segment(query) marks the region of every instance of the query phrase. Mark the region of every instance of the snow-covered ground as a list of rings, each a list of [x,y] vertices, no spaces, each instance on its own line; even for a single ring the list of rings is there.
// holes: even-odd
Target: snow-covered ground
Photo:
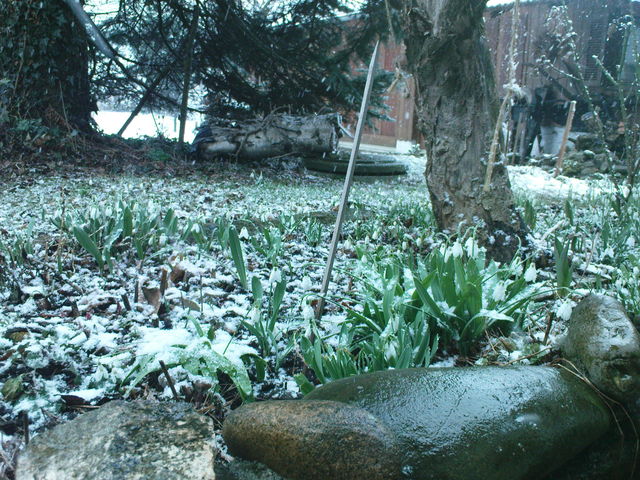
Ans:
[[[0,386],[3,392],[0,413],[4,425],[0,440],[18,431],[17,413],[28,412],[32,430],[67,417],[77,409],[127,395],[172,398],[165,376],[145,373],[158,370],[159,359],[171,366],[169,372],[182,396],[200,402],[217,380],[206,374],[206,362],[216,362],[229,372],[244,369],[243,359],[264,356],[256,337],[247,331],[246,324],[269,312],[267,307],[281,281],[286,287],[275,328],[277,349],[287,351],[286,338],[298,338],[309,331],[313,317],[312,302],[319,289],[342,181],[302,170],[297,162],[278,162],[248,166],[225,162],[216,171],[194,172],[181,177],[122,175],[117,176],[91,171],[85,175],[51,174],[14,179],[0,186],[0,255],[23,248],[15,268],[5,261],[0,279]],[[350,307],[360,301],[359,280],[375,282],[369,263],[357,259],[356,250],[363,249],[390,257],[411,247],[423,252],[436,242],[435,227],[428,222],[429,203],[423,177],[424,157],[398,156],[410,169],[405,177],[356,180],[352,190],[350,213],[334,270],[329,309],[321,327],[327,334],[338,333]],[[126,204],[165,218],[170,209],[177,219],[177,234],[161,232],[149,240],[150,250],[141,259],[132,247],[114,254],[111,272],[99,272],[95,261],[70,233],[61,233],[59,218],[107,218]],[[543,243],[549,229],[571,231],[557,206],[569,199],[591,199],[610,188],[604,184],[561,177],[556,179],[536,167],[508,167],[516,196],[541,204],[534,235]],[[300,354],[269,358],[265,378],[255,382],[256,370],[250,369],[253,393],[258,398],[296,396],[300,393],[292,375],[303,368]],[[528,330],[490,345],[492,350],[503,352],[502,362],[528,361],[531,345],[543,342],[545,324],[536,323],[545,313],[541,309],[531,316]],[[242,288],[233,252],[223,246],[217,234],[221,220],[235,223],[242,244],[249,286]],[[602,253],[597,238],[584,239],[586,250],[595,250],[584,257],[584,269],[593,272],[595,263],[607,264],[618,252]],[[565,317],[570,313],[572,301],[552,299],[548,308]],[[548,286],[554,278],[550,272],[527,272],[528,281]],[[252,278],[263,288],[265,309],[255,307]],[[445,355],[436,358],[435,366],[453,366],[456,358]],[[180,237],[188,226],[205,240],[195,241],[196,235]],[[199,359],[195,364],[185,363],[184,358]],[[555,325],[550,338],[562,331]]]

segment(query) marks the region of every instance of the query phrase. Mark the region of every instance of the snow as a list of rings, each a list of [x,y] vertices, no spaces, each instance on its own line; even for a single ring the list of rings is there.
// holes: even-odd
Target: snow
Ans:
[[[153,137],[161,135],[167,138],[178,139],[179,129],[179,121],[177,117],[168,114],[140,113],[133,120],[124,133],[124,138],[137,138],[145,136]],[[106,134],[116,134],[128,118],[131,112],[126,112],[101,110],[93,115],[100,129]],[[185,141],[192,142],[195,137],[197,127],[202,123],[202,119],[199,115],[197,118],[193,117],[188,119],[185,131]]]
[[[529,195],[547,200],[563,200],[571,196],[584,196],[598,194],[611,189],[611,185],[607,182],[596,182],[580,179],[561,176],[554,178],[552,174],[541,168],[533,166],[509,166],[508,169],[510,178],[514,192]]]
[[[158,354],[162,353],[174,345],[189,345],[195,338],[193,334],[184,328],[176,328],[169,330],[162,330],[157,328],[145,327],[139,327],[139,333],[141,338],[137,343],[136,353],[138,356]]]
[[[88,402],[104,397],[105,391],[102,389],[84,389],[82,390],[76,390],[66,393],[66,395],[71,395],[79,397]]]
[[[37,242],[31,261],[12,272],[21,289],[21,300],[10,304],[10,288],[0,282],[0,355],[10,349],[21,352],[0,363],[0,384],[21,374],[28,392],[14,403],[2,401],[0,405],[10,417],[23,410],[29,412],[34,430],[47,425],[52,415],[69,418],[70,413],[63,410],[60,395],[75,395],[92,404],[124,395],[123,382],[141,356],[174,361],[180,352],[200,353],[217,352],[240,368],[246,355],[261,355],[256,338],[242,324],[268,317],[268,303],[273,285],[286,279],[286,292],[274,329],[283,347],[286,332],[309,335],[315,316],[312,300],[320,285],[342,181],[282,167],[279,163],[247,166],[226,163],[206,174],[136,176],[95,173],[90,175],[34,174],[32,182],[10,181],[0,189],[0,239],[5,241],[32,229]],[[401,250],[417,249],[421,255],[444,244],[431,225],[406,226],[398,220],[403,215],[416,219],[430,208],[424,182],[425,157],[404,155],[396,157],[410,167],[408,176],[354,182],[350,209],[329,292],[330,298],[361,312],[360,278],[384,290],[384,279],[372,272],[381,259],[390,258]],[[134,200],[159,211],[173,208],[182,226],[189,221],[200,222],[201,232],[211,232],[218,218],[241,223],[240,234],[249,280],[256,276],[264,286],[264,305],[257,311],[251,292],[241,289],[232,258],[214,239],[206,248],[165,235],[153,255],[141,260],[126,252],[117,255],[113,273],[100,274],[92,260],[54,227],[50,219],[64,208],[70,213],[112,208],[119,199]],[[608,182],[554,177],[538,167],[510,166],[508,170],[517,200],[530,199],[541,205],[560,205],[568,198],[581,201],[575,218],[590,221],[597,215],[590,203],[611,190]],[[558,339],[581,291],[576,290],[567,300],[548,299],[531,319],[529,330],[508,336],[509,349],[495,339],[479,355],[481,363],[518,362],[544,340],[544,312],[557,313],[549,338],[552,343]],[[633,294],[632,280],[621,281],[618,267],[612,266],[626,250],[637,252],[638,231],[605,249],[592,232],[584,229],[594,256],[576,252],[574,266],[583,275],[616,282],[618,291]],[[320,244],[313,246],[305,239],[304,225],[282,234],[282,252],[269,261],[253,247],[252,240],[263,240],[260,230],[267,222],[286,219],[322,219]],[[300,395],[290,368],[276,370],[273,357],[268,357],[270,367],[264,383],[253,385],[257,394]],[[553,236],[542,238],[552,225],[561,223],[555,232],[566,235],[569,228],[559,209],[540,208],[534,236],[542,248],[552,247]],[[162,313],[141,296],[134,302],[136,286],[159,286],[162,272],[184,272],[184,279],[170,282],[162,300]],[[331,304],[319,327],[331,346],[340,347],[339,334],[347,319],[345,308]],[[531,288],[546,291],[554,287],[554,272],[531,265],[514,266],[514,274],[523,275]],[[482,250],[470,236],[445,249],[448,256],[478,256]],[[176,384],[190,389],[195,381],[205,381],[176,366],[169,371]],[[502,299],[509,293],[503,278],[487,280],[487,298]],[[446,352],[432,364],[433,368],[455,366],[458,357]],[[54,252],[60,239],[68,243],[58,271]],[[406,269],[396,272],[408,286],[413,280],[412,271]],[[5,332],[23,327],[26,334],[10,339]],[[162,382],[156,395],[169,398],[171,393]],[[630,271],[637,277],[639,262],[627,260]],[[497,319],[501,313],[487,308],[482,314]],[[124,309],[122,294],[130,300],[131,311]],[[452,315],[455,308],[445,303],[441,306]],[[199,335],[194,322],[201,327],[206,337]],[[45,297],[52,303],[50,309],[42,304]],[[365,256],[358,260],[355,251],[364,251]],[[390,345],[386,354],[395,355]],[[206,338],[211,328],[213,339]]]

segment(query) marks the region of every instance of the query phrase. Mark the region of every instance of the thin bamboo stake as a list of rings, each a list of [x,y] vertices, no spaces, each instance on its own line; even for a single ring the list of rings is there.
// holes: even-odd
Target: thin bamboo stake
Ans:
[[[557,177],[562,169],[563,165],[564,158],[569,135],[572,128],[572,125],[576,108],[576,101],[572,101],[570,105],[566,123],[561,145],[557,160],[553,177]]]
[[[358,153],[367,112],[369,105],[370,96],[373,84],[373,75],[375,68],[380,42],[378,41],[375,46],[370,63],[360,111],[348,167],[344,183],[338,214],[336,220],[331,244],[322,283],[319,302],[316,311],[316,319],[319,320],[322,316],[325,304],[325,297],[328,291],[333,266],[335,259],[339,237],[346,212],[350,190],[355,170],[356,162],[356,157]]]

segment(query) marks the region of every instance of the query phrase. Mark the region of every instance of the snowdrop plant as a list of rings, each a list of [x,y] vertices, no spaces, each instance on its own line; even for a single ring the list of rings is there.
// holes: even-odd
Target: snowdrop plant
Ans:
[[[256,276],[252,277],[252,286],[253,304],[247,316],[242,322],[243,327],[256,338],[261,355],[265,358],[274,357],[276,370],[279,368],[280,363],[294,347],[293,342],[288,342],[284,350],[279,349],[279,343],[283,340],[284,334],[277,327],[281,306],[286,290],[287,281],[282,276],[281,272],[272,273],[269,283],[269,295],[265,298],[261,280]]]
[[[169,208],[165,210],[152,202],[120,201],[102,207],[94,206],[86,209],[69,212],[57,212],[52,219],[52,223],[62,232],[72,237],[87,252],[92,256],[101,270],[106,266],[111,270],[113,266],[113,258],[120,253],[132,251],[139,260],[144,260],[151,249],[159,248],[161,243],[169,238],[178,236],[178,219],[173,209]],[[195,231],[197,227],[192,223],[188,230]]]
[[[252,398],[252,388],[250,379],[246,368],[231,361],[226,357],[215,350],[212,342],[215,338],[215,331],[212,327],[206,332],[195,318],[190,318],[198,336],[198,341],[187,344],[176,344],[162,354],[167,367],[171,368],[180,366],[192,375],[207,378],[212,384],[212,390],[216,391],[218,387],[218,373],[224,373],[229,377],[236,387],[240,396],[244,401]],[[141,383],[146,376],[161,370],[159,360],[163,360],[156,354],[147,354],[137,357],[129,372],[123,380],[123,385],[127,385],[126,395],[128,396],[134,387]],[[243,357],[252,356],[246,353]]]
[[[573,276],[573,268],[570,253],[570,240],[563,243],[559,238],[555,238],[554,243],[554,253],[556,273],[556,278],[557,292],[560,297],[564,297],[569,294]]]
[[[9,268],[14,269],[24,264],[28,257],[34,253],[33,234],[34,222],[32,221],[28,226],[24,234],[19,233],[14,237],[4,241],[0,237],[0,260],[4,259]]]
[[[471,238],[465,242],[465,249],[458,241],[451,245],[446,244],[435,250],[423,261],[419,262],[413,273],[413,289],[409,291],[411,295],[411,309],[407,310],[409,320],[420,311],[429,319],[433,331],[438,332],[445,346],[455,345],[462,355],[469,355],[488,330],[498,330],[505,334],[509,333],[515,325],[522,322],[526,313],[527,306],[538,290],[532,286],[532,274],[524,275],[522,262],[517,255],[510,264],[500,265],[492,260],[487,262],[484,250]]]
[[[438,335],[432,336],[428,323],[424,315],[420,314],[408,325],[402,317],[402,305],[399,311],[376,311],[377,318],[373,321],[354,311],[350,311],[350,319],[342,324],[340,332],[335,339],[328,337],[322,338],[317,330],[313,341],[306,337],[301,338],[300,348],[306,363],[314,372],[318,380],[322,383],[353,375],[392,368],[407,368],[428,366],[438,350],[439,340]],[[308,383],[306,377],[300,376],[296,379],[301,388]]]
[[[418,318],[424,318],[433,337],[438,336],[441,350],[454,348],[464,355],[469,355],[483,338],[487,330],[499,330],[507,334],[524,319],[528,305],[538,290],[533,283],[536,277],[534,265],[526,267],[518,256],[509,264],[501,265],[493,261],[487,261],[484,248],[480,247],[472,237],[462,241],[451,242],[447,241],[424,258],[399,257],[390,265],[387,259],[366,253],[368,261],[363,267],[362,277],[368,278],[367,282],[358,282],[364,297],[361,310],[351,309],[347,316],[357,319],[360,325],[367,325],[373,334],[385,327],[394,314],[400,313],[405,325],[411,325]]]
[[[261,228],[261,239],[258,234],[251,238],[251,244],[256,252],[257,252],[265,258],[270,266],[278,266],[280,258],[284,254],[283,238],[282,233],[279,229],[268,226]]]

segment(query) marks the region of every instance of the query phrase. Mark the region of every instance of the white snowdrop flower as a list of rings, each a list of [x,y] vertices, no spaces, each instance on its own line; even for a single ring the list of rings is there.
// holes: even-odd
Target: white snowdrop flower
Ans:
[[[613,258],[614,254],[613,248],[611,247],[607,247],[603,254],[603,258],[604,258],[608,257]]]
[[[566,321],[570,319],[572,312],[572,306],[571,301],[567,300],[561,304],[556,313],[557,316],[562,319]]]
[[[477,244],[474,238],[470,237],[466,240],[465,244],[465,248],[469,257],[475,257],[475,256],[477,252]]]
[[[313,320],[315,313],[312,306],[306,303],[305,303],[302,308],[302,315],[305,322],[309,322]]]
[[[309,276],[304,276],[301,282],[301,287],[303,290],[304,291],[309,291],[312,287],[312,282]]]
[[[530,282],[535,282],[537,278],[537,268],[536,270],[535,264],[531,263],[525,272],[524,277],[525,281]]]
[[[422,246],[423,242],[423,241],[422,237],[418,237],[415,242],[417,247],[420,248]]]
[[[628,238],[626,243],[629,248],[634,248],[636,243],[635,238],[632,236]]]
[[[493,300],[497,301],[501,301],[505,299],[506,293],[506,286],[504,282],[498,282],[493,292],[492,296]]]
[[[370,243],[370,239],[371,240],[369,236],[370,235],[367,235],[364,240],[365,244],[366,244]]]
[[[346,250],[351,250],[353,249],[353,245],[350,239],[345,240],[343,247]]]
[[[270,275],[269,282],[270,284],[279,283],[282,279],[281,271],[279,270],[273,270]]]
[[[385,349],[385,359],[388,361],[397,356],[396,344],[392,343],[388,343]]]
[[[405,240],[402,244],[402,250],[407,250],[408,248],[408,244]]]
[[[373,234],[371,238],[375,241],[379,239],[380,235],[380,230],[376,230]]]
[[[451,254],[455,257],[453,258],[461,257],[463,254],[463,250],[462,245],[458,242],[456,241],[451,248]]]
[[[633,273],[634,277],[636,277],[640,276],[640,268],[636,267],[633,268]]]
[[[240,232],[239,234],[239,238],[242,239],[249,239],[249,235],[248,231],[246,227],[243,227]]]
[[[260,322],[261,318],[261,313],[259,307],[255,307],[251,309],[251,320],[253,324],[256,324]]]
[[[158,242],[160,246],[166,246],[167,242],[167,237],[165,234],[161,234],[159,238]]]

